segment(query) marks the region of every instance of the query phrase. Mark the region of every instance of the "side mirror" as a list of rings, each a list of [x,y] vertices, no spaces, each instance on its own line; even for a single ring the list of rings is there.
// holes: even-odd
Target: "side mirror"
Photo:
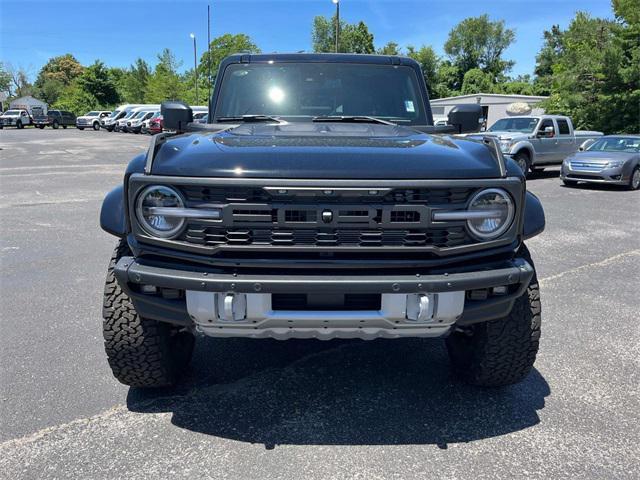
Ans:
[[[193,122],[193,113],[191,108],[186,103],[179,101],[166,101],[161,104],[161,113],[164,119],[164,128],[167,130],[172,130],[181,133],[187,130],[187,124]]]
[[[461,104],[453,107],[448,114],[448,124],[454,126],[458,133],[470,133],[477,132],[480,130],[482,118],[482,109],[481,105],[475,104]]]

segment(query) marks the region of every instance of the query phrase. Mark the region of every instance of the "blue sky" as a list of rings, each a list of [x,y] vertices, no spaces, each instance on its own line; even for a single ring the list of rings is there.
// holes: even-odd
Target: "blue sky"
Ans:
[[[171,48],[184,63],[182,69],[192,67],[193,55],[190,31],[196,34],[199,52],[206,44],[206,7],[209,2],[212,7],[212,38],[223,33],[247,33],[264,52],[292,52],[311,49],[310,31],[313,17],[317,15],[332,15],[335,8],[330,0],[203,0],[170,1],[166,0],[81,0],[0,0],[0,60],[25,68],[33,79],[49,57],[70,52],[84,65],[100,59],[111,66],[129,66],[138,56],[155,65],[156,54],[165,47]],[[536,54],[542,42],[542,31],[556,23],[566,27],[577,10],[584,10],[595,16],[612,18],[610,0],[341,0],[341,17],[350,22],[364,20],[375,35],[376,47],[392,40],[402,45],[432,45],[440,54],[450,29],[464,18],[488,13],[492,19],[504,19],[508,27],[516,30],[516,42],[506,53],[506,57],[516,61],[512,75],[532,73]]]

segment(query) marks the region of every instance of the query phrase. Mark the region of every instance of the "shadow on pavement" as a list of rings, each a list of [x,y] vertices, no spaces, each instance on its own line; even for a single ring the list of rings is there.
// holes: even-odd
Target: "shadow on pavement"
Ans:
[[[191,370],[182,385],[173,390],[148,392],[130,388],[127,407],[132,411],[153,413],[172,412],[172,423],[184,429],[239,441],[264,444],[268,448],[283,444],[325,444],[339,445],[370,444],[435,444],[445,449],[448,443],[466,442],[501,435],[531,427],[539,422],[538,411],[544,407],[551,388],[536,369],[520,384],[499,389],[482,389],[464,385],[451,377],[446,351],[442,340],[413,339],[362,341],[285,341],[199,338]]]
[[[560,174],[560,169],[556,167],[549,167],[541,171],[537,171],[530,173],[527,177],[527,181],[535,180],[539,180],[551,178],[558,178]]]

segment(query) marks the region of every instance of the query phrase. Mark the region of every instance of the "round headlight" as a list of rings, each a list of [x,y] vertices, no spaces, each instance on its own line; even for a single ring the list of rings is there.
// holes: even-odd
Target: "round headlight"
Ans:
[[[172,188],[165,186],[149,186],[142,191],[137,200],[136,205],[136,213],[139,223],[146,232],[154,236],[165,238],[170,238],[178,234],[185,224],[184,218],[168,215],[162,210],[168,208],[184,208],[184,202],[179,193]]]
[[[467,222],[468,228],[474,236],[481,240],[487,240],[495,238],[501,235],[508,229],[512,222],[514,215],[514,206],[510,196],[506,191],[499,189],[487,189],[481,191],[472,198],[468,208],[469,212],[476,212],[475,218],[470,218]]]

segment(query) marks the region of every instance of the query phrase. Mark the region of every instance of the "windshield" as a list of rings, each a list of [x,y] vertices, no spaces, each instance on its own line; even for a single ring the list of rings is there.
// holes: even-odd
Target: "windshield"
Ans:
[[[90,111],[92,112],[88,112],[85,116],[90,117],[96,116],[100,113],[96,111]]]
[[[494,123],[489,129],[489,131],[505,131],[509,132],[532,133],[534,130],[539,120],[538,118],[530,117],[525,118],[503,118]]]
[[[146,115],[147,112],[141,111],[143,112],[139,112],[132,118],[141,118],[145,115]]]
[[[119,115],[121,111],[120,110],[116,110],[111,113],[111,115],[107,118],[115,118],[119,116],[117,115]]]
[[[640,137],[610,137],[608,138],[601,138],[587,148],[588,151],[619,152],[623,152],[636,153],[640,152]]]
[[[17,110],[9,110],[5,112],[4,115],[19,115],[20,112]]]
[[[426,124],[426,116],[417,78],[411,67],[397,66],[332,63],[282,63],[270,64],[231,65],[225,71],[215,111],[217,117],[233,117],[245,115],[262,115],[286,117],[290,121],[295,120],[308,121],[317,116],[372,116],[400,123],[417,124]]]

